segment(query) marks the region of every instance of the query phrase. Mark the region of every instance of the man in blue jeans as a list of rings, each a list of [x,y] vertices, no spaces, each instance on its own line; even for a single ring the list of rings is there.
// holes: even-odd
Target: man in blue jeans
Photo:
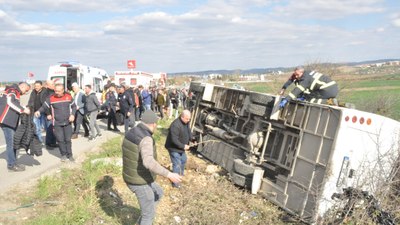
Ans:
[[[166,141],[165,146],[169,153],[173,167],[173,172],[179,174],[183,176],[184,174],[184,170],[187,158],[185,151],[188,151],[190,148],[189,142],[191,141],[192,135],[189,126],[189,122],[191,118],[191,114],[189,110],[183,110],[179,118],[176,119],[171,123]],[[181,186],[179,182],[173,182],[171,186],[178,188]]]
[[[44,87],[42,81],[37,80],[34,84],[34,88],[31,93],[28,103],[28,105],[33,112],[37,111],[43,104],[49,95],[49,91]],[[41,143],[45,143],[44,142],[42,135],[43,128],[47,129],[49,121],[47,120],[46,115],[47,114],[43,113],[38,117],[33,117],[33,121],[35,125],[36,130],[35,132],[38,138]]]
[[[139,220],[139,225],[151,225],[155,216],[156,207],[163,194],[162,188],[155,182],[157,174],[168,178],[173,182],[181,182],[181,175],[174,173],[172,173],[160,165],[157,161],[157,154],[155,142],[152,136],[157,126],[157,116],[153,111],[148,110],[143,113],[142,122],[130,130],[126,132],[122,145],[123,161],[123,178],[130,190],[136,194],[141,210],[141,216]]]
[[[27,83],[23,82],[18,85],[14,84],[10,86],[6,86],[5,91],[0,94],[0,125],[5,137],[6,144],[7,160],[7,167],[10,172],[14,171],[15,172],[24,171],[25,167],[16,163],[16,150],[13,145],[14,134],[19,122],[19,117],[21,113],[31,114],[29,108],[21,106],[20,101],[20,96],[28,92],[30,87]]]
[[[125,90],[125,86],[121,85],[119,86],[118,87],[118,102],[117,104],[120,110],[120,112],[123,116],[124,125],[125,131],[124,129],[125,134],[129,129],[129,127],[131,120],[131,116],[133,116],[134,109],[135,105],[131,94],[127,91]]]

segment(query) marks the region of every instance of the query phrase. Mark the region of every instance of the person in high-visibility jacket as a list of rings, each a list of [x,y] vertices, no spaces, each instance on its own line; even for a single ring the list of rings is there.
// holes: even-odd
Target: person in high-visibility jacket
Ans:
[[[314,103],[325,104],[333,104],[334,100],[338,93],[338,87],[337,83],[327,76],[323,74],[316,71],[306,71],[301,67],[297,67],[293,74],[295,77],[294,82],[296,86],[286,97],[281,100],[280,105],[281,109],[285,106],[287,102],[291,100],[295,100],[299,99]]]

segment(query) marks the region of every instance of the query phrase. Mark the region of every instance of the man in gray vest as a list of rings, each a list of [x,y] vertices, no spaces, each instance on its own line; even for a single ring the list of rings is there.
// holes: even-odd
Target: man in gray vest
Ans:
[[[137,125],[137,126],[126,132],[122,145],[123,159],[123,178],[132,192],[134,192],[138,200],[141,210],[141,217],[139,221],[139,225],[151,225],[155,215],[155,209],[163,194],[162,188],[155,182],[157,174],[168,178],[172,182],[177,183],[181,182],[182,178],[179,174],[173,173],[162,166],[156,161],[157,157],[157,154],[155,142],[152,136],[157,126],[157,116],[152,110],[146,110],[142,116],[142,122]],[[147,195],[152,192],[151,196]]]

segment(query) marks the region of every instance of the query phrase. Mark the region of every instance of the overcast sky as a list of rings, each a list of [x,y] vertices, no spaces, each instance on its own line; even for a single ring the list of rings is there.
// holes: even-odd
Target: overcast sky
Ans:
[[[400,58],[400,0],[214,0],[210,1],[180,0],[85,0],[0,0],[0,77],[2,81],[26,79],[28,72],[34,72],[36,79],[46,79],[48,67],[62,61],[78,61],[86,65],[101,67],[111,74],[116,70],[126,70],[126,60],[133,59],[137,60],[137,70],[149,72],[186,72],[219,69],[241,69],[294,66],[316,61],[323,62],[349,62],[388,58]]]

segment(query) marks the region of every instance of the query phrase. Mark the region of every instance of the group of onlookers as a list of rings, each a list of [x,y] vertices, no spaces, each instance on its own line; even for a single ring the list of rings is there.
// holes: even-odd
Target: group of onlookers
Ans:
[[[170,179],[173,187],[180,188],[185,165],[187,159],[185,151],[189,150],[191,146],[189,142],[193,141],[189,125],[191,114],[189,110],[184,109],[178,119],[178,108],[183,96],[176,90],[157,90],[153,87],[149,90],[140,85],[135,89],[123,85],[117,86],[111,83],[107,84],[104,96],[104,103],[101,105],[90,85],[86,85],[83,92],[76,83],[72,84],[73,97],[69,92],[64,90],[64,85],[47,82],[47,87],[43,87],[42,82],[36,81],[27,106],[22,106],[20,102],[20,96],[30,91],[30,86],[23,82],[17,85],[7,86],[5,90],[0,96],[0,125],[6,139],[7,149],[7,166],[9,171],[21,171],[25,170],[24,166],[16,163],[16,150],[14,143],[14,134],[18,124],[20,114],[35,115],[30,120],[34,126],[35,138],[49,147],[54,147],[58,146],[61,154],[61,161],[73,161],[71,138],[77,138],[82,124],[86,135],[90,141],[101,135],[101,131],[96,122],[97,113],[103,108],[107,111],[108,119],[107,126],[108,130],[118,131],[116,115],[117,109],[122,114],[125,127],[125,138],[122,145],[123,157],[123,177],[129,188],[136,194],[142,210],[140,224],[151,224],[155,214],[155,206],[162,195],[162,189],[155,181],[156,174],[164,176]],[[171,110],[175,110],[175,119],[170,126],[165,146],[169,153],[172,164],[172,172],[164,168],[156,161],[157,153],[152,135],[157,127],[157,122],[159,118],[155,112],[157,109],[162,119],[168,106],[166,102],[170,104]],[[42,129],[46,129],[46,139],[41,135]],[[140,119],[141,123],[131,123]]]
[[[30,85],[24,82],[6,87],[0,98],[0,125],[6,138],[7,150],[7,166],[10,171],[24,171],[24,166],[16,163],[16,150],[13,145],[20,147],[20,143],[14,143],[14,134],[19,124],[20,113],[28,115],[33,125],[33,136],[31,141],[35,140],[43,146],[50,150],[58,147],[61,155],[61,161],[74,161],[71,140],[79,137],[81,126],[84,131],[83,136],[92,141],[103,134],[97,122],[98,111],[105,110],[107,115],[107,129],[113,131],[120,132],[117,126],[124,123],[125,133],[140,121],[144,112],[150,110],[157,112],[161,118],[178,117],[178,108],[181,104],[186,109],[187,89],[158,89],[154,87],[147,88],[139,84],[136,88],[123,84],[117,86],[110,82],[105,85],[101,103],[90,85],[86,85],[82,91],[77,83],[72,83],[71,90],[65,90],[63,84],[55,84],[50,80],[44,84],[40,81],[34,82],[27,106],[20,105],[20,96],[26,93],[31,89]],[[41,134],[44,130],[46,133],[45,137]]]

